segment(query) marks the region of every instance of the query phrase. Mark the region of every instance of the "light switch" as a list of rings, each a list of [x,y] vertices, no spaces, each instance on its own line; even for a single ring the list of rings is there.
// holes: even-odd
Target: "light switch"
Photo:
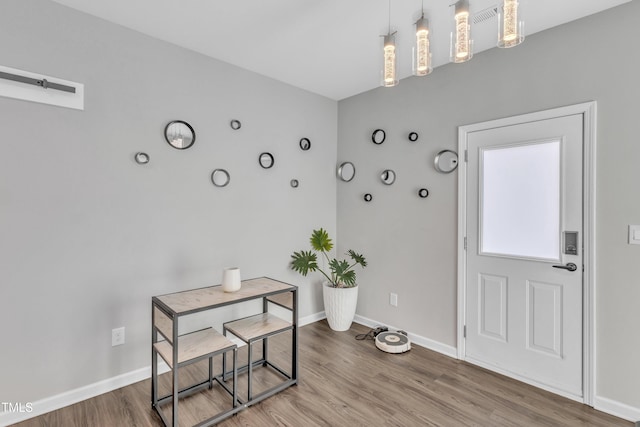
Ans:
[[[631,244],[636,244],[640,245],[640,225],[629,225],[629,239],[628,243]]]

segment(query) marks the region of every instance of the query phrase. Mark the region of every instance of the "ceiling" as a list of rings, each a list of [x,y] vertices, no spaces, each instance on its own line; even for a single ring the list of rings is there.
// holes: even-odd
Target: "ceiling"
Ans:
[[[400,79],[411,75],[414,24],[420,15],[422,0],[395,0],[389,5],[389,0],[147,0],[53,0],[59,3],[135,30],[148,35],[235,65],[338,101],[381,85],[382,34],[397,30],[398,65]],[[631,1],[627,0],[520,0],[525,33],[529,35]],[[424,11],[431,23],[431,42],[434,67],[448,63],[453,0],[424,0]],[[497,18],[493,17],[471,27],[475,53],[495,47],[497,36]],[[470,0],[471,15],[496,6],[499,0]]]

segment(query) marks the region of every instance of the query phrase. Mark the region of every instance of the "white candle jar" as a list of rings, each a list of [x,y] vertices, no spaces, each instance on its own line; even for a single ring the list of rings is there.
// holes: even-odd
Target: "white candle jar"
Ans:
[[[226,268],[223,270],[222,285],[222,290],[225,292],[234,292],[238,291],[241,287],[240,269],[237,267],[233,267],[231,268]]]

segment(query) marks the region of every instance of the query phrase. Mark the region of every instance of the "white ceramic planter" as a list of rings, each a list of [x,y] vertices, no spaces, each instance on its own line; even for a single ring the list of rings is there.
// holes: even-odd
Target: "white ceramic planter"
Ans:
[[[336,331],[345,331],[349,329],[354,318],[356,310],[358,293],[358,286],[347,288],[334,288],[325,283],[323,286],[323,296],[325,311],[330,328]]]

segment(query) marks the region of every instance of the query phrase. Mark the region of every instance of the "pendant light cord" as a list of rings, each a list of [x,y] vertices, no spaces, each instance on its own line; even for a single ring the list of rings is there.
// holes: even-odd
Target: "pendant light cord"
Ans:
[[[391,0],[389,0],[389,5],[388,22],[388,35],[395,35],[397,31],[393,31],[395,32],[391,33]]]
[[[391,14],[391,0],[389,0],[389,5],[388,20],[388,34],[391,34],[390,28]]]

